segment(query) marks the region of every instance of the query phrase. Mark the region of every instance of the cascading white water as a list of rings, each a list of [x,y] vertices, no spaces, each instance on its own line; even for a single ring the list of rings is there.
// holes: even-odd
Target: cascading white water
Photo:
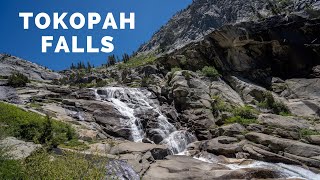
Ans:
[[[143,92],[140,89],[134,88],[108,87],[103,88],[95,89],[96,97],[97,100],[105,100],[111,102],[114,106],[126,119],[121,119],[121,123],[125,126],[130,127],[131,135],[132,140],[136,142],[142,141],[144,137],[144,132],[139,118],[135,116],[135,112],[138,111],[145,113],[149,111],[153,112],[156,116],[157,127],[151,130],[162,136],[163,141],[159,144],[164,144],[168,146],[172,153],[175,154],[185,150],[188,144],[196,140],[194,136],[190,133],[186,131],[178,131],[172,124],[168,122],[167,118],[161,113],[159,106],[152,101],[148,97],[151,93],[147,91]]]
[[[114,107],[125,117],[127,117],[127,119],[120,118],[121,122],[120,123],[124,126],[130,127],[132,141],[136,142],[140,142],[142,141],[144,132],[143,132],[141,123],[140,122],[134,115],[134,109],[130,107],[124,102],[121,101],[121,97],[123,100],[125,94],[124,89],[112,87],[110,88],[105,88],[103,89],[105,93],[102,95],[99,94],[97,88],[95,91],[96,96],[97,100],[107,100],[113,103]]]
[[[162,144],[166,144],[168,145],[170,150],[173,154],[177,154],[184,151],[188,147],[186,146],[192,142],[196,141],[196,139],[194,135],[187,131],[183,130],[181,131],[175,131],[172,133],[165,139],[160,143]]]
[[[300,178],[308,180],[316,180],[320,179],[320,175],[315,173],[311,171],[298,166],[293,165],[289,165],[281,163],[271,163],[253,160],[247,160],[252,162],[243,164],[234,163],[230,163],[228,164],[219,162],[219,158],[214,155],[211,156],[213,157],[207,157],[200,154],[196,156],[192,157],[194,158],[201,161],[209,163],[215,163],[223,165],[233,170],[242,169],[251,169],[249,168],[255,169],[260,168],[274,171],[280,173],[283,177],[288,178]],[[189,155],[188,151],[183,152],[178,155]]]

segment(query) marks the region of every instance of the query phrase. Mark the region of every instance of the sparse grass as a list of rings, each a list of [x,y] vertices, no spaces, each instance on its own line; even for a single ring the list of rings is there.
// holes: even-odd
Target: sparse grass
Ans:
[[[110,79],[98,81],[95,86],[96,87],[104,87],[111,83],[115,81],[113,78],[110,78]]]
[[[250,119],[244,118],[240,116],[236,116],[232,117],[226,120],[225,123],[228,124],[238,123],[242,125],[246,125],[253,124],[259,122],[255,119]]]
[[[128,62],[119,64],[117,65],[119,69],[129,68],[133,68],[146,65],[149,64],[151,64],[157,59],[155,55],[151,53],[149,54],[145,54],[147,55],[141,54],[142,55],[137,55],[130,59]]]
[[[69,141],[59,146],[59,147],[71,149],[75,150],[79,150],[80,151],[89,149],[89,146],[87,145],[83,142],[81,142],[76,139],[73,139]]]
[[[315,130],[305,129],[301,129],[299,132],[300,138],[304,138],[312,135],[320,135],[320,132]]]
[[[31,102],[28,106],[34,109],[42,109],[42,108],[41,104],[35,102]]]
[[[291,115],[290,111],[286,105],[284,103],[276,101],[273,96],[271,92],[266,92],[262,95],[264,96],[264,100],[258,103],[258,106],[262,108],[270,109],[275,114],[287,116],[289,116]]]

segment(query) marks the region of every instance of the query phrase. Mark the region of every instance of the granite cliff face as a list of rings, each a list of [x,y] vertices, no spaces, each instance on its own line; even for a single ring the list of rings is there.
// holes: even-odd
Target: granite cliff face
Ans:
[[[285,1],[277,0],[254,0],[250,1],[240,0],[194,0],[192,4],[187,8],[178,13],[165,25],[157,32],[153,36],[150,41],[140,47],[139,52],[153,51],[157,50],[163,52],[172,51],[172,50],[181,48],[191,42],[195,42],[200,40],[215,29],[227,24],[250,21],[254,20],[255,21],[281,14],[288,14],[294,12],[303,14],[304,9],[319,9],[320,3],[318,0],[289,0]]]
[[[316,29],[320,28],[319,23],[319,19],[310,19],[295,15],[285,16],[280,16],[272,17],[260,22],[245,22],[234,25],[226,25],[210,33],[201,41],[195,43],[191,43],[163,58],[160,63],[169,69],[176,66],[195,71],[200,70],[205,66],[212,65],[225,75],[239,75],[255,82],[266,86],[270,86],[272,82],[272,77],[279,77],[283,79],[296,78],[306,78],[319,77],[317,72],[320,61],[319,50],[319,43],[318,33]]]

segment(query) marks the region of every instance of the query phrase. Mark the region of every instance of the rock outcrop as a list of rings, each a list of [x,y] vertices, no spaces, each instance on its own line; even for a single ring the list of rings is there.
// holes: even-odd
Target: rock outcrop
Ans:
[[[26,158],[32,154],[33,152],[42,147],[40,144],[35,144],[32,142],[27,142],[20,140],[19,140],[14,137],[8,137],[0,141],[0,148],[5,151],[5,156],[6,156],[11,159],[15,159],[18,160]],[[3,152],[4,151],[0,152],[3,153]]]
[[[14,73],[18,72],[23,74],[32,80],[40,80],[38,81],[49,80],[60,79],[62,76],[58,73],[52,71],[36,64],[22,59],[17,57],[5,54],[0,54],[0,76],[5,76],[7,77]]]
[[[270,0],[266,1],[262,0],[254,0],[249,2],[242,0],[218,0],[214,1],[202,0],[194,0],[192,4],[187,8],[178,13],[164,26],[154,34],[150,41],[140,47],[139,51],[144,52],[152,50],[169,51],[183,47],[191,42],[195,42],[201,40],[206,35],[226,24],[256,20],[260,20],[271,16],[301,11],[307,8],[307,11],[319,9],[320,6],[318,0],[294,0],[282,1]]]

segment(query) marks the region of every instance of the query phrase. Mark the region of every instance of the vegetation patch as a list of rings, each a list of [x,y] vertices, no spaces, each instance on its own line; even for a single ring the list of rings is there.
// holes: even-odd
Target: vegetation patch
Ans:
[[[305,129],[301,129],[299,132],[300,138],[304,138],[312,135],[320,135],[320,132],[315,130]]]
[[[290,116],[291,114],[290,110],[288,108],[284,103],[276,101],[273,96],[271,92],[268,91],[268,92],[263,93],[264,100],[263,100],[260,102],[258,104],[259,107],[269,109],[275,114],[286,116]]]
[[[240,116],[235,116],[233,117],[232,117],[226,120],[225,123],[228,124],[238,123],[242,125],[246,125],[253,124],[259,122],[255,119],[247,119]]]
[[[120,63],[116,66],[120,69],[129,68],[133,68],[143,66],[148,64],[152,64],[157,58],[156,58],[155,54],[151,53],[149,54],[143,55],[145,54],[137,55],[135,56],[125,62],[121,63]]]
[[[62,155],[58,155],[50,153],[45,150],[40,150],[24,160],[12,160],[4,155],[0,153],[0,177],[4,179],[24,179],[28,180],[37,179],[98,179],[104,179],[106,175],[106,167],[107,159],[103,157],[100,157],[93,155],[89,157],[89,156],[77,153],[66,152]]]
[[[89,149],[89,146],[83,142],[81,142],[76,139],[73,139],[69,141],[64,143],[64,144],[58,146],[60,147],[70,149],[77,150],[81,151]]]
[[[31,82],[30,81],[26,76],[20,73],[15,73],[11,75],[8,78],[8,85],[16,88],[17,87],[25,87],[27,83]]]
[[[65,123],[57,121],[51,120],[51,118],[47,116],[47,117],[42,116],[36,113],[25,111],[15,106],[0,102],[0,123],[6,125],[4,132],[7,136],[11,136],[28,141],[31,141],[38,144],[44,144],[50,147],[55,147],[61,144],[65,143],[69,141],[77,138],[75,131],[71,126]]]
[[[201,73],[205,76],[215,78],[220,76],[219,72],[214,68],[216,67],[210,66],[205,66],[201,71]]]
[[[215,95],[211,97],[215,102],[214,105],[214,110],[222,112],[223,111],[230,112],[232,111],[231,108],[220,96]]]
[[[172,74],[173,75],[177,72],[182,70],[182,69],[178,67],[171,68],[171,71],[170,71]]]
[[[234,109],[233,112],[234,117],[229,118],[224,122],[227,124],[238,123],[244,125],[252,124],[254,123],[258,123],[257,118],[257,116],[258,112],[251,107],[249,106],[245,106],[243,107],[239,107]]]

